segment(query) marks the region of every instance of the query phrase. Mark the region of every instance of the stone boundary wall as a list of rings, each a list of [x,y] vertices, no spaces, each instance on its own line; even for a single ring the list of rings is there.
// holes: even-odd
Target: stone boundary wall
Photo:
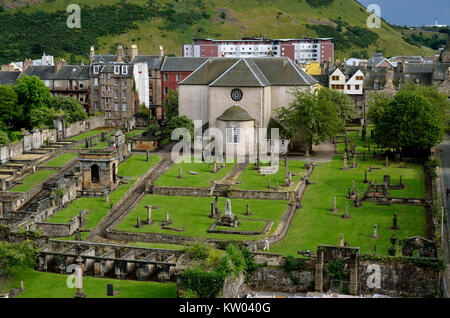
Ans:
[[[57,133],[55,129],[50,129],[46,128],[41,130],[33,130],[31,133],[26,131],[23,135],[21,140],[7,146],[0,147],[0,164],[5,164],[12,158],[33,150],[38,149],[45,145],[47,140],[51,142],[57,142]],[[105,127],[105,116],[97,116],[84,121],[77,122],[70,125],[65,129],[65,137],[69,138],[87,131],[103,127]]]
[[[155,195],[174,196],[190,196],[211,197],[209,188],[196,188],[180,187],[176,187],[158,186],[152,184],[148,186],[148,192],[149,192]]]
[[[245,199],[255,199],[278,200],[289,200],[290,192],[288,191],[268,191],[260,190],[262,191],[250,190],[231,190],[228,195],[228,198]]]

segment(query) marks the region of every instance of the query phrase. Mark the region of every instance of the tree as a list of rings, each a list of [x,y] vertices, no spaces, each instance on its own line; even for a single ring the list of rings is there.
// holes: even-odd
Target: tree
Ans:
[[[404,91],[399,91],[390,103],[385,105],[383,112],[375,124],[374,134],[377,142],[385,147],[392,148],[396,151],[413,151],[418,152],[427,150],[443,139],[444,127],[436,108],[428,101],[416,92]]]
[[[292,93],[295,98],[291,104],[287,107],[283,107],[278,111],[277,118],[278,122],[284,127],[287,133],[289,138],[298,137],[302,138],[304,142],[308,144],[311,150],[313,145],[319,144],[319,143],[337,135],[344,127],[345,122],[339,115],[340,109],[332,101],[327,94],[321,94],[311,90],[305,91],[297,89]]]
[[[169,121],[173,118],[178,117],[178,91],[176,90],[169,90],[168,94],[166,95],[165,104],[165,113],[166,117]]]
[[[383,114],[386,107],[392,100],[393,96],[389,94],[385,93],[377,93],[379,92],[371,94],[368,100],[368,109],[367,116],[370,121],[375,124],[377,123]]]
[[[30,119],[29,125],[33,128],[53,128],[53,118],[56,113],[54,109],[44,106],[42,106],[42,107],[34,109],[31,110],[29,115]]]
[[[35,264],[36,260],[36,250],[31,247],[29,241],[26,241],[21,243],[12,244],[5,242],[0,242],[0,279],[9,276],[13,268],[33,268]]]
[[[15,90],[13,85],[0,85],[0,121],[5,124],[9,129],[13,128],[18,129],[17,124],[23,121],[23,111],[21,107],[18,107],[18,98]]]
[[[6,132],[0,130],[0,146],[8,144],[9,140],[7,133],[4,133]]]
[[[319,101],[323,101],[327,100],[333,103],[337,108],[338,112],[338,116],[345,122],[353,119],[357,116],[357,112],[353,100],[345,93],[327,88],[321,88],[319,91]]]
[[[43,107],[49,107],[51,104],[52,98],[49,90],[38,77],[34,76],[30,77],[31,76],[24,75],[23,77],[17,80],[16,91],[18,99],[18,103],[23,109],[24,118],[23,127],[29,129],[34,127],[30,125],[30,120],[31,110],[36,109]]]
[[[63,97],[59,96],[53,98],[52,103],[52,107],[59,112],[63,111],[66,116],[66,122],[69,124],[79,121],[87,120],[88,116],[83,106],[76,100],[70,97]]]
[[[178,116],[180,117],[175,117],[170,120],[167,127],[167,132],[170,136],[171,132],[177,128],[187,128],[191,135],[192,140],[194,137],[194,126],[193,122],[187,117],[185,116]]]

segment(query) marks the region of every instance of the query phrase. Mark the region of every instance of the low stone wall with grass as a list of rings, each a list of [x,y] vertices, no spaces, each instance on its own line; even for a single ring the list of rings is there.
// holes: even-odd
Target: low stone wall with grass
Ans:
[[[106,126],[105,117],[103,116],[96,116],[98,117],[93,117],[88,119],[88,120],[76,122],[72,124],[67,126],[65,129],[65,137],[68,138],[72,137],[85,132],[91,130],[99,128],[104,127]]]
[[[76,216],[72,218],[71,222],[63,224],[64,223],[46,223],[36,222],[35,227],[42,235],[50,237],[68,237],[72,236],[75,232],[77,230],[84,226],[86,222],[85,219],[87,212],[83,211],[80,216]]]
[[[257,190],[259,191],[253,190],[232,190],[228,192],[228,197],[230,198],[243,199],[256,199],[277,200],[289,200],[290,195],[290,191],[265,191]]]
[[[210,190],[207,188],[185,188],[161,186],[153,185],[151,184],[147,186],[148,192],[155,195],[176,196],[191,196],[210,197]]]

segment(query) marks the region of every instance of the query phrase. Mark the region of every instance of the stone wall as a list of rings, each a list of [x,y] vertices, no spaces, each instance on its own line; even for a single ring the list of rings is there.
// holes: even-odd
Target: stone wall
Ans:
[[[98,117],[93,117],[88,119],[88,120],[76,122],[70,125],[66,126],[65,131],[65,137],[68,138],[85,132],[89,130],[97,129],[98,128],[105,127],[106,125],[104,116],[96,116]]]
[[[225,279],[223,291],[222,296],[224,298],[240,298],[244,293],[245,295],[246,288],[244,283],[245,279],[245,276],[242,272],[238,277],[234,277],[234,275],[233,274],[229,276]]]
[[[167,187],[163,186],[149,185],[147,188],[149,192],[156,195],[175,196],[191,196],[210,197],[210,190],[207,188],[187,188]]]
[[[301,292],[305,293],[313,289],[314,275],[314,266],[307,267],[305,270],[301,271],[296,270],[289,273],[287,273],[284,269],[275,267],[261,267],[247,275],[247,287],[252,290],[259,291],[284,292],[291,292],[289,293]],[[290,276],[294,277],[295,282]]]

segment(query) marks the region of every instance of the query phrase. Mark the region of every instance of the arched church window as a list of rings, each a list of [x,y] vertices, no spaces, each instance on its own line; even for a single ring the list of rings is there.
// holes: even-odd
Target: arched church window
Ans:
[[[236,102],[241,101],[243,97],[243,93],[241,89],[237,88],[236,88],[231,91],[231,99]]]
[[[95,164],[91,166],[91,182],[94,183],[99,183],[100,179],[99,173],[99,169],[98,165]]]
[[[226,132],[227,144],[239,144],[240,142],[240,127],[239,123],[233,122],[229,122],[228,124],[227,122]]]

